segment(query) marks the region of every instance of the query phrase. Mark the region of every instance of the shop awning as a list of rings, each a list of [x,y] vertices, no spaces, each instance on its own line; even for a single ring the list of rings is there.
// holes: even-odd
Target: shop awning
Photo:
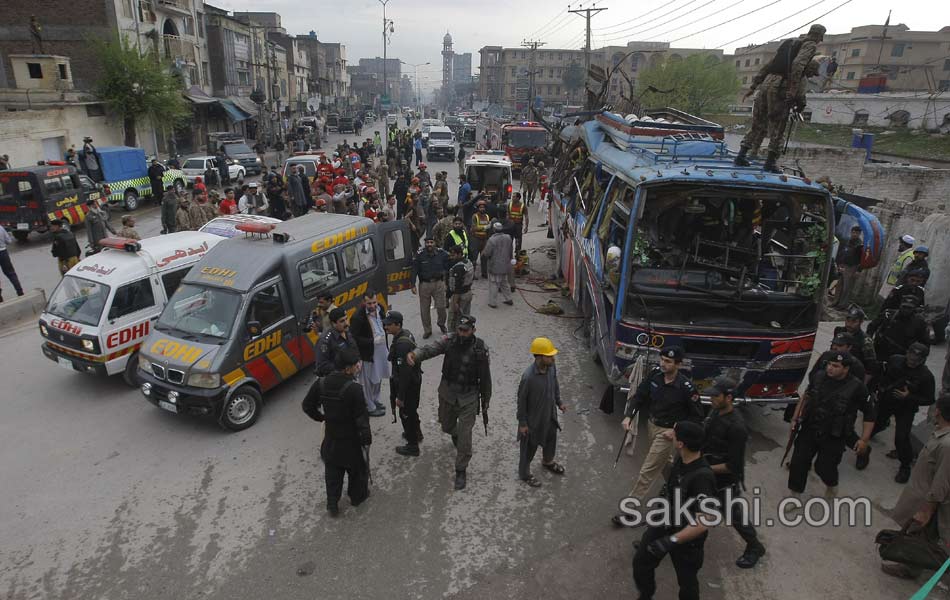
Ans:
[[[237,123],[251,118],[251,116],[236,106],[229,100],[219,99],[220,104],[224,109],[231,121]]]
[[[228,96],[227,99],[233,103],[237,107],[249,115],[253,118],[258,114],[259,110],[256,104],[248,98],[237,96]]]
[[[202,105],[211,104],[218,102],[218,99],[208,95],[197,86],[192,86],[183,92],[184,97],[193,103]]]

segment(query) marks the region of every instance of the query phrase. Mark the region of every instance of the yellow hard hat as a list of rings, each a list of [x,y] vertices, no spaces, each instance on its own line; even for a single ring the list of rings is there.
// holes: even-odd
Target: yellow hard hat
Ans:
[[[532,355],[555,356],[558,352],[554,346],[553,343],[550,339],[543,337],[538,337],[533,340],[530,347],[530,351]]]

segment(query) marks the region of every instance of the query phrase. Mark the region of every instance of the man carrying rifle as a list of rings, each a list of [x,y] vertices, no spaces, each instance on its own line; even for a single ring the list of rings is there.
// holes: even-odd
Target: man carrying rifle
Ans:
[[[395,449],[397,453],[404,456],[420,456],[419,443],[422,437],[418,412],[422,379],[422,372],[419,366],[410,366],[405,357],[417,347],[412,333],[403,328],[403,315],[396,311],[390,311],[383,320],[384,329],[392,338],[389,353],[389,360],[391,364],[390,393],[394,424],[397,406],[406,444]]]
[[[671,460],[675,446],[668,434],[676,422],[684,420],[701,421],[703,414],[698,393],[690,380],[679,371],[684,355],[682,348],[672,346],[661,349],[659,366],[643,379],[632,398],[627,404],[622,425],[627,432],[632,427],[634,413],[638,411],[649,411],[648,437],[651,443],[650,448],[643,462],[636,483],[628,496],[638,498],[643,506],[646,501],[645,496],[658,476]],[[622,513],[614,515],[612,521],[617,527],[625,526]]]
[[[935,402],[935,378],[925,363],[929,352],[929,346],[915,341],[908,349],[905,355],[893,355],[885,362],[878,399],[878,413],[872,436],[886,429],[889,425],[892,415],[895,420],[895,449],[887,454],[887,458],[897,458],[901,463],[895,478],[895,482],[903,484],[909,480],[914,456],[911,444],[911,431],[915,415],[920,406],[929,406]]]
[[[705,439],[703,454],[715,474],[717,491],[722,507],[730,507],[733,527],[746,544],[744,552],[736,561],[737,566],[745,569],[752,568],[765,553],[765,548],[758,539],[755,528],[750,522],[752,515],[742,512],[739,502],[727,503],[726,492],[731,489],[732,498],[738,498],[744,485],[745,452],[748,434],[743,418],[735,409],[733,404],[737,383],[726,377],[717,377],[706,391],[710,397],[712,408],[705,422]]]
[[[457,450],[455,465],[455,490],[461,490],[466,487],[466,470],[472,456],[472,433],[478,412],[482,412],[484,425],[487,433],[487,414],[492,392],[489,351],[483,340],[475,336],[475,316],[461,315],[455,334],[447,335],[435,342],[407,354],[407,363],[411,366],[438,355],[444,355],[441,380],[438,391],[439,397],[439,418],[443,432],[450,435]]]
[[[795,445],[789,467],[788,487],[796,496],[804,493],[809,470],[814,463],[815,472],[827,486],[826,497],[836,497],[839,478],[838,468],[846,447],[850,447],[860,454],[866,451],[874,424],[874,408],[864,383],[850,373],[854,359],[849,353],[843,352],[828,359],[824,373],[818,373],[811,382],[792,419],[792,433],[790,441]],[[853,430],[853,425],[858,411],[862,412],[864,424],[862,435],[858,440]],[[789,508],[795,508],[793,504],[785,504]]]

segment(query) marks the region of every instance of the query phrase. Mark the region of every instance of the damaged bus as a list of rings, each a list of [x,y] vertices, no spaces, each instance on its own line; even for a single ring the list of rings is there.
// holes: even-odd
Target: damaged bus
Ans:
[[[785,404],[798,401],[798,388],[808,368],[831,265],[835,223],[834,202],[828,190],[806,178],[762,171],[761,166],[734,167],[720,126],[672,109],[625,117],[602,112],[589,121],[564,128],[557,143],[550,218],[556,238],[558,264],[576,304],[586,316],[591,356],[603,364],[608,380],[617,390],[627,391],[641,369],[632,369],[641,357],[646,368],[658,363],[658,350],[666,345],[679,345],[685,350],[685,367],[701,392],[716,376],[727,375],[739,382],[737,401]]]

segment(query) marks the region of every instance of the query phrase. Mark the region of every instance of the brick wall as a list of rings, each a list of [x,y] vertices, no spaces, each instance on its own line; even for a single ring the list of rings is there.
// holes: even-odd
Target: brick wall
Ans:
[[[2,5],[2,24],[0,28],[0,58],[3,62],[8,81],[0,83],[13,88],[12,69],[8,56],[12,54],[31,54],[31,45],[29,31],[29,21],[31,14],[36,16],[42,28],[44,53],[70,56],[74,82],[78,89],[90,89],[95,82],[97,69],[87,40],[91,38],[103,38],[114,35],[116,19],[113,0],[3,0]]]

